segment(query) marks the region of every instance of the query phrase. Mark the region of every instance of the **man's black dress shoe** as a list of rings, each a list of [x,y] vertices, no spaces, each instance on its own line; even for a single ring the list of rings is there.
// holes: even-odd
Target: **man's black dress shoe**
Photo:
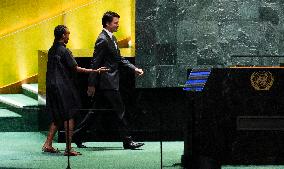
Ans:
[[[132,149],[133,150],[143,146],[144,144],[145,143],[140,143],[132,141],[128,142],[123,142],[123,145],[124,149]]]
[[[133,149],[131,150],[136,149],[144,145],[144,143],[140,143],[136,142],[133,141],[131,136],[126,136],[128,137],[125,137],[123,141],[123,145],[124,149]]]
[[[77,146],[77,148],[86,148],[88,147],[84,145],[81,143],[75,143]]]

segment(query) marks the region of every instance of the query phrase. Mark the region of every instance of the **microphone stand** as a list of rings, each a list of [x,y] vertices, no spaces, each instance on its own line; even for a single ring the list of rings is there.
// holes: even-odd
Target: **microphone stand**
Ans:
[[[66,137],[67,147],[67,156],[68,160],[67,161],[67,165],[66,169],[71,169],[70,164],[70,152],[69,141],[70,143],[69,134],[69,120],[67,120],[67,132],[65,134],[67,138]]]

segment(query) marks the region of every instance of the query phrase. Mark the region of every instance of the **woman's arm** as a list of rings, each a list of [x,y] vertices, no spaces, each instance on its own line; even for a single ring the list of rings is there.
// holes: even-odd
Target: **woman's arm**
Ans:
[[[107,70],[110,70],[105,67],[101,67],[97,69],[90,69],[84,68],[77,66],[75,68],[77,72],[88,73],[96,72],[99,73],[109,71]]]

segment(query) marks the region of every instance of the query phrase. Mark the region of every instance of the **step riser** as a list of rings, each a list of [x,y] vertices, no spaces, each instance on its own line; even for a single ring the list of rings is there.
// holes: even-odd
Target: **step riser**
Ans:
[[[38,100],[38,95],[30,91],[23,89],[23,94],[36,100]]]
[[[1,102],[0,103],[0,108],[2,109],[3,107],[3,109],[7,108],[7,105]]]
[[[21,118],[1,118],[0,123],[0,132],[37,132],[38,130],[38,124],[34,122],[31,122],[31,120],[29,120]]]
[[[6,109],[7,109],[16,113],[22,116],[23,117],[9,118],[0,118],[0,131],[6,132],[10,131],[9,132],[15,131],[13,132],[35,131],[39,131],[39,110],[35,107],[31,109],[31,108],[22,109],[20,108],[16,108],[11,106],[7,106],[6,104]]]

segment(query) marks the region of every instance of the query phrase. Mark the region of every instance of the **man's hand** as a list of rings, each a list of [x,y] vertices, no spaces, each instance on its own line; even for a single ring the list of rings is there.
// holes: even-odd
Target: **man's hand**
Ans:
[[[142,69],[136,68],[135,71],[135,73],[139,76],[143,75],[144,73]]]
[[[93,97],[95,94],[95,87],[93,86],[88,86],[87,95]]]

